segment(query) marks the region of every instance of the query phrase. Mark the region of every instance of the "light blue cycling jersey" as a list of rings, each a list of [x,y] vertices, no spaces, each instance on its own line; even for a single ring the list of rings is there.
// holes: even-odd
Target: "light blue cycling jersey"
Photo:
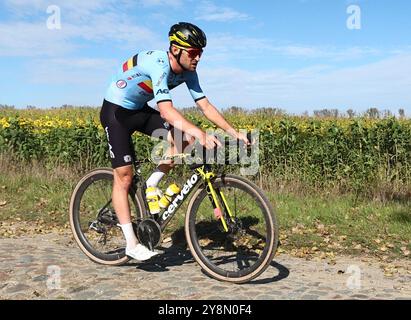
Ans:
[[[196,72],[185,71],[181,74],[175,74],[171,69],[168,57],[168,53],[164,51],[142,51],[132,57],[124,63],[116,75],[113,76],[112,80],[105,96],[105,100],[131,110],[136,110],[141,108],[149,101],[155,98],[156,103],[167,101],[171,101],[170,90],[185,82],[193,99],[196,101],[206,98],[199,84],[198,76]]]

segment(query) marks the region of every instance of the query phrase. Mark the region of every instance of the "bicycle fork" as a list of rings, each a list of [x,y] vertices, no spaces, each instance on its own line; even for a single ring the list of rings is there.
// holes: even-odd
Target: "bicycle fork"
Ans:
[[[225,232],[229,232],[226,219],[225,220],[226,214],[223,214],[227,212],[232,222],[234,221],[234,217],[229,207],[226,199],[222,191],[218,189],[216,190],[211,183],[211,179],[215,177],[215,174],[212,172],[205,172],[201,167],[198,170],[203,177],[207,185],[206,190],[213,207],[215,217],[221,221],[223,227]]]

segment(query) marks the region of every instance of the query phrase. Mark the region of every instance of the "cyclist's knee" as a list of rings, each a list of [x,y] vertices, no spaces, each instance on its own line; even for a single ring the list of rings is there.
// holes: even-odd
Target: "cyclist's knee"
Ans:
[[[132,182],[133,174],[132,167],[130,166],[125,166],[127,167],[122,167],[114,169],[114,184],[118,186],[120,186],[125,189],[129,189],[130,186]]]

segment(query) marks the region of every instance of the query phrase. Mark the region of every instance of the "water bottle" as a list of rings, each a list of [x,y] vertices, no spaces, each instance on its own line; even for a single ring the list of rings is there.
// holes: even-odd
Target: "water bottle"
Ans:
[[[159,201],[159,206],[163,209],[167,208],[172,201],[175,195],[179,193],[181,190],[179,186],[174,183],[168,186],[168,187]]]
[[[156,187],[148,187],[146,190],[146,199],[148,203],[150,213],[152,214],[156,214],[160,213],[159,198],[159,189]]]

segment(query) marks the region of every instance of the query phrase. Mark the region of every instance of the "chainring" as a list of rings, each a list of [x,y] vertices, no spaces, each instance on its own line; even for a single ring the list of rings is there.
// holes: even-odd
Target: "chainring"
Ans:
[[[137,235],[139,242],[151,250],[152,250],[160,244],[162,234],[161,229],[158,223],[155,221],[151,219],[146,219],[142,221],[137,225]]]

